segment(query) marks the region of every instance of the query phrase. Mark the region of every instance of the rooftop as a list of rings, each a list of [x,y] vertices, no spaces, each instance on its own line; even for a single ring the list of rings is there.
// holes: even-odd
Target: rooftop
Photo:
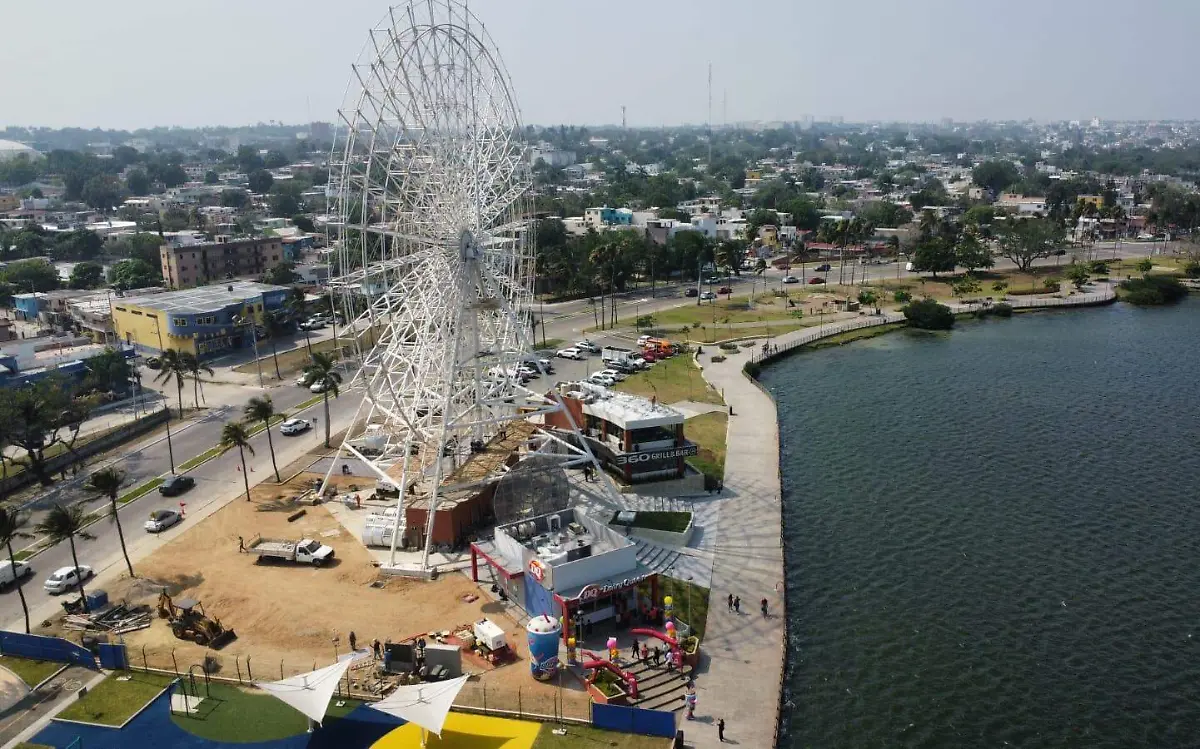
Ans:
[[[222,284],[126,298],[121,301],[128,305],[158,310],[167,313],[195,314],[219,311],[233,305],[247,302],[258,298],[267,293],[275,291],[286,291],[285,287],[246,281],[233,280]]]
[[[617,391],[594,388],[582,388],[572,383],[560,386],[566,395],[583,402],[583,412],[597,417],[624,428],[641,428],[679,424],[683,422],[685,418],[683,413],[673,408],[639,396]]]

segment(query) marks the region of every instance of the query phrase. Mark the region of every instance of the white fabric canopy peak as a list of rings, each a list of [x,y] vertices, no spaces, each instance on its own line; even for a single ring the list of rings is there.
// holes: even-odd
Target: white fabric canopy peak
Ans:
[[[370,651],[359,651],[341,656],[335,664],[314,671],[273,682],[255,682],[256,686],[283,701],[318,724],[322,722],[331,699],[345,673],[355,661],[367,655]]]
[[[447,681],[398,687],[393,693],[383,700],[369,704],[369,707],[420,726],[440,737],[446,717],[452,705],[469,677],[464,675]]]

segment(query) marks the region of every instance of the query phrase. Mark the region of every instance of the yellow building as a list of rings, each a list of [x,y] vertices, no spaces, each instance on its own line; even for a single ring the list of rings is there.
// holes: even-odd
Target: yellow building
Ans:
[[[220,354],[226,351],[253,345],[252,334],[262,338],[265,333],[262,325],[266,314],[283,307],[289,292],[289,288],[242,281],[233,281],[223,284],[129,298],[112,300],[113,326],[118,339],[142,352],[157,353],[169,349],[193,354],[201,358]]]
[[[1079,195],[1077,198],[1077,202],[1084,205],[1091,205],[1098,209],[1103,206],[1103,197],[1100,195]]]
[[[16,194],[0,194],[0,212],[16,211],[20,206],[20,200]]]
[[[765,224],[759,227],[758,236],[764,246],[775,248],[779,246],[778,228],[774,225],[769,224]]]

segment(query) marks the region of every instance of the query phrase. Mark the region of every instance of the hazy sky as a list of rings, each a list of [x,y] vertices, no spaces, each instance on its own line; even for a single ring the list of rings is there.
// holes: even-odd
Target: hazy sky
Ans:
[[[978,119],[1200,118],[1200,99],[1195,95],[1193,46],[1200,19],[1198,0],[838,0],[471,0],[470,7],[486,25],[508,66],[526,124],[593,124],[618,122],[625,104],[630,125],[703,123],[707,112],[706,69],[713,64],[713,121],[723,121],[722,96],[727,96],[728,121],[797,119],[804,116],[899,120]],[[388,3],[371,0],[87,0],[2,3],[0,53],[0,125],[135,127],[333,120],[368,28],[382,19]]]

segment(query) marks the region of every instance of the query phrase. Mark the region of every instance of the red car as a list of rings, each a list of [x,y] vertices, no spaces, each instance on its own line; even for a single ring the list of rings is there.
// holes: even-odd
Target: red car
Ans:
[[[732,288],[728,286],[723,286],[718,289],[718,293],[727,295],[732,294]]]
[[[813,277],[807,282],[811,285],[816,284],[825,284],[825,279],[818,277]]]
[[[648,363],[652,363],[656,362],[658,358],[654,352],[650,350],[644,350],[642,354],[642,358]]]

